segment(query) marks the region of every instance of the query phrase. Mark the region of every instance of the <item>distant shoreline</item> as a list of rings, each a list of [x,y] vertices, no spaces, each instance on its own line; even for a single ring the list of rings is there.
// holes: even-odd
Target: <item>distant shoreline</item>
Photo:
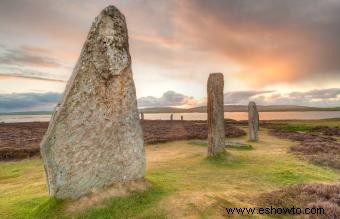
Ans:
[[[316,107],[299,106],[291,105],[270,105],[266,106],[258,105],[258,111],[261,112],[311,112],[330,111],[328,112],[335,111],[340,111],[340,107],[326,107],[328,108]],[[185,109],[186,108],[166,107],[140,108],[138,112],[142,112],[146,114],[169,113],[206,113],[206,106],[200,106],[202,107],[197,107]],[[54,112],[50,111],[26,111],[22,112],[0,112],[0,115],[50,115]],[[247,112],[249,108],[245,105],[224,105],[224,112]]]

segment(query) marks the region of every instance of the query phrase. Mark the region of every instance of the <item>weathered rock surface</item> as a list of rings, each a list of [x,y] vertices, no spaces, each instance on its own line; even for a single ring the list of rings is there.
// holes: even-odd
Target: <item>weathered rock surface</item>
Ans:
[[[224,119],[224,96],[223,92],[224,86],[224,78],[222,73],[214,73],[209,75],[207,87],[208,101],[207,105],[208,121],[208,156],[214,156],[223,151],[224,151],[225,143]]]
[[[259,115],[257,110],[256,103],[252,101],[248,103],[248,113],[249,131],[249,140],[252,141],[258,141],[259,122]]]
[[[138,115],[134,81],[132,75],[128,41],[128,34],[124,16],[115,6],[109,6],[102,11],[93,23],[72,76],[67,85],[65,92],[52,117],[48,130],[41,143],[41,152],[44,162],[48,182],[49,194],[58,198],[76,198],[95,189],[110,185],[116,182],[121,182],[139,179],[144,176],[145,166],[145,159],[143,137]]]

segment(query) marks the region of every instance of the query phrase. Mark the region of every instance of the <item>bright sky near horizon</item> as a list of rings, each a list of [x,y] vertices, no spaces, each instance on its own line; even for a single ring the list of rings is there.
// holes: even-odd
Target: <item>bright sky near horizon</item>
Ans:
[[[250,99],[262,104],[289,104],[313,106],[340,106],[340,0],[287,0],[283,1],[265,0],[185,0],[112,0],[75,0],[71,1],[39,0],[1,0],[0,5],[0,112],[35,110],[48,110],[52,108],[60,96],[77,60],[91,24],[102,9],[112,3],[125,14],[128,26],[134,76],[140,107],[161,106],[181,106],[188,107],[204,104],[206,93],[206,82],[210,72],[223,72],[225,79],[225,104],[246,104]]]

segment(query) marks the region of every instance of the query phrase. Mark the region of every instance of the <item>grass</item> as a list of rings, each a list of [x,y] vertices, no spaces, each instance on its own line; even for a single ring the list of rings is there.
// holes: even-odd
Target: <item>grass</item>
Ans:
[[[276,123],[275,128],[279,129],[283,131],[298,132],[307,132],[311,131],[314,126],[312,125],[301,123],[287,123],[283,124],[277,124]]]
[[[114,198],[107,200],[104,207],[99,207],[88,209],[83,212],[80,212],[71,216],[75,217],[84,219],[89,218],[89,219],[94,218],[102,219],[109,218],[130,218],[139,216],[143,215],[144,218],[165,218],[165,214],[161,211],[151,209],[159,199],[167,193],[161,186],[155,185],[148,191],[133,194],[128,197],[118,198]],[[35,208],[31,214],[30,214],[29,218],[53,218],[57,219],[70,217],[71,215],[65,215],[64,210],[67,204],[67,201],[63,201],[52,198]]]
[[[290,121],[287,123],[292,124],[303,124],[311,126],[324,126],[335,127],[340,125],[340,119],[338,118],[334,119],[330,119],[316,120],[302,120]]]
[[[281,121],[271,121],[269,122],[275,124],[280,123],[281,127],[282,127],[288,131],[308,131],[312,128],[316,126],[321,126],[338,127],[340,124],[340,119],[336,118],[335,119],[331,119],[315,120],[293,120],[285,121],[283,125]]]
[[[33,208],[44,202],[48,200],[46,184],[44,178],[44,172],[41,160],[39,159],[34,159],[30,160],[25,160],[13,162],[0,162],[0,218],[22,218],[29,214]]]
[[[332,183],[340,180],[339,172],[333,169],[320,167],[306,162],[287,152],[292,142],[278,139],[267,134],[267,130],[261,129],[259,142],[252,143],[252,150],[227,149],[225,153],[216,158],[206,158],[207,148],[201,141],[181,141],[151,145],[147,145],[146,150],[148,163],[146,178],[154,185],[151,189],[142,193],[136,193],[131,196],[122,198],[113,198],[105,202],[102,206],[74,213],[68,213],[64,210],[68,202],[48,198],[45,183],[43,167],[40,158],[13,162],[0,162],[0,218],[121,218],[226,218],[225,207],[255,207],[254,198],[264,192],[268,192],[301,183],[318,182]],[[247,137],[228,140],[247,144]]]

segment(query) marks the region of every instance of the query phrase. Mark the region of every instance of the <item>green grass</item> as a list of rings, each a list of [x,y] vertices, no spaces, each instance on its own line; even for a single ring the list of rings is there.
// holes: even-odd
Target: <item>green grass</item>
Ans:
[[[105,201],[105,207],[98,207],[89,209],[84,211],[84,212],[73,215],[68,215],[63,213],[63,209],[64,209],[67,203],[63,201],[52,198],[38,206],[32,213],[28,218],[56,218],[54,219],[77,217],[75,218],[89,219],[94,218],[98,219],[115,218],[119,219],[122,218],[131,218],[139,216],[145,218],[165,218],[165,214],[161,211],[151,209],[160,198],[168,192],[160,186],[154,185],[150,190],[143,192],[139,193],[135,193],[128,197],[117,198],[113,198]]]
[[[277,124],[276,123],[275,128],[285,131],[298,132],[308,132],[312,130],[314,126],[309,124],[299,123],[286,123],[284,124]]]
[[[336,118],[334,119],[312,120],[293,120],[285,121],[283,125],[281,121],[271,121],[269,122],[280,126],[288,131],[308,131],[312,128],[316,126],[320,126],[339,127],[340,125],[340,119]]]
[[[47,196],[43,167],[40,158],[13,162],[0,162],[0,218],[129,218],[181,218],[185,217],[200,218],[225,218],[225,207],[254,207],[254,198],[260,194],[281,188],[289,185],[312,182],[323,182],[330,183],[339,182],[339,171],[310,164],[289,153],[288,149],[293,143],[289,141],[278,139],[268,135],[266,130],[260,130],[260,141],[252,143],[252,150],[227,149],[226,152],[214,158],[207,158],[207,149],[204,141],[194,140],[173,142],[146,146],[148,164],[146,177],[152,184],[151,189],[141,193],[135,193],[128,197],[114,198],[108,200],[98,207],[90,209],[85,209],[79,212],[71,213],[65,210],[68,205],[68,201],[60,201]],[[247,144],[247,137],[228,140]]]
[[[35,207],[49,199],[47,198],[47,190],[44,178],[44,172],[41,160],[36,158],[35,159],[12,162],[0,162],[0,218],[23,218],[30,214],[31,210]]]

